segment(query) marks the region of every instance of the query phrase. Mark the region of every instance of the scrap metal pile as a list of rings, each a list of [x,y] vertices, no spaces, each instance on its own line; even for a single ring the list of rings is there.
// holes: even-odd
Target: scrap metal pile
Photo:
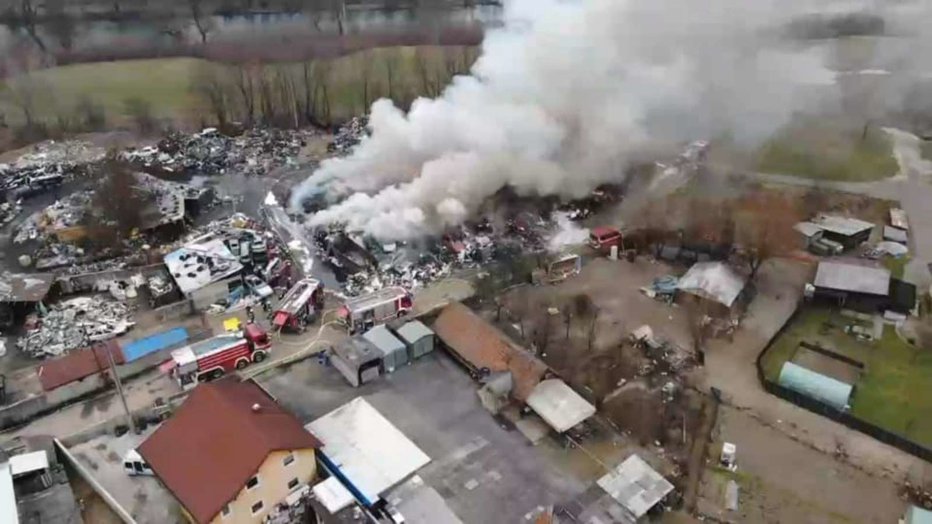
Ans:
[[[507,263],[523,255],[543,253],[548,249],[548,239],[560,231],[554,214],[525,211],[494,223],[488,217],[451,229],[441,237],[413,243],[394,242],[384,243],[350,234],[337,226],[314,231],[314,239],[318,257],[331,267],[341,284],[345,295],[354,296],[376,290],[386,286],[401,286],[407,289],[416,289],[447,276],[455,269],[477,268],[488,264]]]
[[[105,158],[105,150],[80,141],[48,141],[36,145],[33,152],[24,154],[11,164],[0,164],[0,191],[17,196],[29,196],[73,178],[91,173],[95,165]]]
[[[128,150],[121,153],[121,158],[130,162],[149,172],[156,171],[179,174],[222,174],[234,170],[252,175],[262,175],[278,167],[295,164],[300,151],[314,131],[306,130],[287,130],[256,128],[247,130],[240,136],[230,137],[221,133],[216,128],[206,128],[200,132],[189,135],[177,132],[171,133],[154,146]]]
[[[132,320],[133,308],[127,304],[100,296],[73,298],[50,306],[46,314],[39,319],[34,329],[29,329],[26,334],[18,340],[17,345],[24,352],[36,358],[42,358],[58,356],[79,348],[86,347],[94,342],[107,340],[125,333],[135,324]]]
[[[344,125],[339,127],[334,135],[333,141],[328,146],[328,152],[341,156],[348,155],[351,150],[360,142],[362,138],[368,134],[368,116],[364,116],[353,118]]]

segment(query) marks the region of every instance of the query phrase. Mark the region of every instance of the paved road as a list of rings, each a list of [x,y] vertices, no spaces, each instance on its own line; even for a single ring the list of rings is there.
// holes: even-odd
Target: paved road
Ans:
[[[905,279],[919,286],[920,290],[927,289],[932,280],[927,266],[932,262],[932,191],[932,162],[922,159],[919,147],[920,139],[911,133],[891,128],[885,128],[893,140],[894,146],[894,155],[899,165],[899,173],[892,178],[876,182],[858,183],[822,181],[782,175],[755,173],[746,176],[762,182],[809,187],[817,187],[865,195],[877,198],[899,201],[906,212],[910,223],[910,239],[912,251],[912,259],[906,268]]]

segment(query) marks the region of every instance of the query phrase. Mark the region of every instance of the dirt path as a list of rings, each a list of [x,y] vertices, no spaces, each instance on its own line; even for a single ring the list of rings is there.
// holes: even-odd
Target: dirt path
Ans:
[[[706,365],[706,386],[720,388],[727,404],[747,411],[764,424],[774,428],[808,447],[832,454],[840,443],[847,450],[851,464],[875,475],[886,476],[899,480],[908,476],[915,480],[932,481],[932,465],[877,440],[768,394],[756,379],[755,357],[791,315],[811,270],[807,266],[787,260],[768,261],[759,272],[759,293],[752,303],[747,317],[732,342],[714,340],[707,352]]]

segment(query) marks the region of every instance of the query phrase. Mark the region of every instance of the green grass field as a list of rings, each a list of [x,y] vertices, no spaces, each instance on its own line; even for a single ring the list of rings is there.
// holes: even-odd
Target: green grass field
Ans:
[[[191,123],[205,114],[205,103],[191,89],[199,74],[213,65],[203,60],[191,58],[168,58],[80,64],[35,71],[0,84],[0,111],[12,127],[24,121],[22,111],[15,101],[24,91],[31,94],[37,118],[53,124],[59,114],[72,115],[78,102],[85,98],[104,109],[108,125],[120,125],[126,123],[125,103],[127,99],[138,98],[149,103],[155,117],[179,123]],[[334,118],[341,119],[366,112],[363,94],[364,78],[368,78],[370,101],[388,94],[388,73],[391,69],[394,99],[410,100],[425,93],[425,75],[430,85],[426,90],[437,92],[449,81],[451,69],[466,70],[476,54],[473,48],[427,47],[391,47],[368,50],[326,61],[329,71],[327,83],[331,101],[331,112]],[[267,74],[274,75],[280,69],[290,70],[296,79],[300,77],[301,64],[278,64],[266,67]]]
[[[881,339],[874,342],[859,342],[842,331],[843,326],[853,321],[822,308],[808,308],[799,313],[793,322],[773,344],[761,361],[765,375],[775,382],[784,363],[792,359],[801,341],[814,342],[865,363],[866,369],[857,385],[851,412],[859,418],[903,435],[927,446],[932,446],[932,383],[932,350],[915,348],[900,339],[893,327],[887,326]]]
[[[886,134],[880,128],[870,128],[865,137],[862,130],[845,129],[840,127],[812,122],[807,122],[789,128],[765,144],[761,149],[756,159],[756,167],[759,172],[792,175],[807,178],[836,181],[864,182],[886,178],[896,174],[898,167],[892,153],[892,145]]]

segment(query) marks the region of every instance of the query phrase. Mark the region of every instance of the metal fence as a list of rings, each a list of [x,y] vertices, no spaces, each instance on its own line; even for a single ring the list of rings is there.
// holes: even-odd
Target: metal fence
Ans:
[[[932,449],[916,442],[896,432],[891,431],[864,420],[847,411],[840,411],[829,405],[813,398],[798,393],[768,379],[765,375],[762,364],[762,360],[775,341],[782,335],[784,331],[796,318],[799,311],[799,306],[787,323],[779,330],[758,355],[756,359],[757,376],[762,386],[767,392],[803,408],[831,419],[850,428],[866,434],[880,441],[932,463]],[[863,364],[818,346],[807,344],[807,348],[850,363],[863,368]]]

